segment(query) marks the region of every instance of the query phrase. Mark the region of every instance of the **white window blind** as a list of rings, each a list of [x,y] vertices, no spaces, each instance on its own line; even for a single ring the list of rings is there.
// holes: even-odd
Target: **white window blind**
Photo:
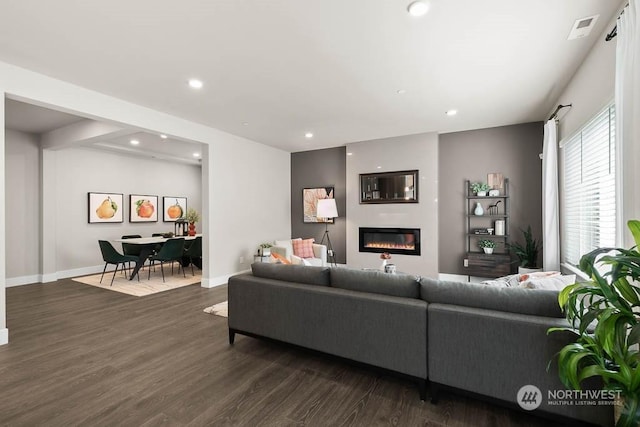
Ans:
[[[563,207],[562,214],[562,242],[561,249],[563,262],[578,265],[581,256],[599,247],[615,246],[616,226],[615,148],[615,109],[613,105],[596,116],[575,135],[563,144],[563,171],[564,185],[562,193]]]

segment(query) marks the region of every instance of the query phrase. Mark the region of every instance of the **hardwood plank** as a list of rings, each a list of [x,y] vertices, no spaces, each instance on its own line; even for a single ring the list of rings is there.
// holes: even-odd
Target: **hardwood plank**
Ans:
[[[448,393],[443,394],[438,405],[421,402],[414,383],[331,357],[264,340],[238,336],[233,347],[227,344],[227,319],[203,313],[205,307],[226,300],[226,287],[207,289],[191,286],[143,297],[134,297],[65,280],[52,283],[7,288],[7,318],[11,344],[0,347],[0,424],[14,426],[66,426],[70,425],[119,426],[301,425],[404,426],[545,426],[549,422],[531,415]]]

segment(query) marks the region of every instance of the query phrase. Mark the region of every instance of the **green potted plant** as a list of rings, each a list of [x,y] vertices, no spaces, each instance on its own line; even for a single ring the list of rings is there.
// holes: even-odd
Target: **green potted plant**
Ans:
[[[475,182],[470,184],[472,192],[478,196],[486,196],[487,192],[490,188],[491,187],[487,184],[482,182]]]
[[[189,225],[189,230],[188,232],[189,236],[195,236],[196,232],[195,223],[199,222],[200,218],[199,214],[196,210],[192,208],[188,208],[187,211],[185,218],[188,221]]]
[[[580,261],[580,269],[589,276],[590,280],[569,285],[559,293],[559,304],[564,309],[570,326],[565,328],[551,328],[549,332],[568,331],[576,335],[576,341],[565,346],[558,354],[559,377],[566,386],[580,391],[582,381],[591,377],[601,377],[606,389],[618,392],[623,402],[622,410],[616,423],[616,427],[640,426],[640,353],[637,346],[640,341],[640,289],[637,282],[640,278],[640,221],[632,220],[627,223],[637,245],[628,250],[620,248],[601,248],[584,255]],[[603,267],[608,267],[610,271],[603,273]]]
[[[511,243],[507,244],[508,248],[519,258],[519,265],[518,272],[521,274],[540,270],[537,265],[537,261],[540,248],[540,244],[538,240],[534,239],[532,233],[530,224],[526,230],[521,230],[524,236],[525,244],[523,245],[519,243]]]
[[[261,256],[270,256],[270,249],[273,245],[271,243],[265,242],[266,243],[261,243],[258,248],[258,255]]]
[[[492,254],[494,249],[496,246],[496,242],[492,240],[486,239],[482,239],[478,241],[478,246],[483,249],[484,253],[487,254]]]

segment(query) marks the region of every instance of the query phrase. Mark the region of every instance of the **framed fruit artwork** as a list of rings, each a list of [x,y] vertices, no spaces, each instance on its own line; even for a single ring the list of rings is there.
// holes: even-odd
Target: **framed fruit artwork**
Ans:
[[[158,197],[151,195],[136,195],[130,194],[130,222],[158,222]]]
[[[187,198],[185,197],[163,196],[163,222],[175,222],[177,219],[182,218],[186,215],[187,207]]]
[[[119,193],[106,193],[88,192],[88,223],[121,223],[124,221],[123,216],[123,194]]]

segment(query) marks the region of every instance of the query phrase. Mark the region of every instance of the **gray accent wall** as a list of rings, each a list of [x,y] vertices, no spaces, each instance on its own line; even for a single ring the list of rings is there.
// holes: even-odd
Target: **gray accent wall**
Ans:
[[[538,156],[542,152],[543,136],[543,122],[530,123],[439,135],[438,164],[439,168],[438,197],[439,238],[438,245],[439,273],[466,275],[463,265],[466,249],[466,217],[465,180],[486,182],[488,173],[502,173],[509,181],[510,203],[510,240],[523,240],[520,229],[531,225],[534,237],[541,240],[542,232],[542,162]]]
[[[328,225],[329,232],[337,263],[346,264],[346,147],[337,147],[335,148],[291,153],[291,237],[314,238],[319,243],[323,236],[325,229],[325,224],[303,222],[303,205],[302,196],[304,188],[318,188],[331,186],[335,188],[334,192],[339,216],[333,223]]]

